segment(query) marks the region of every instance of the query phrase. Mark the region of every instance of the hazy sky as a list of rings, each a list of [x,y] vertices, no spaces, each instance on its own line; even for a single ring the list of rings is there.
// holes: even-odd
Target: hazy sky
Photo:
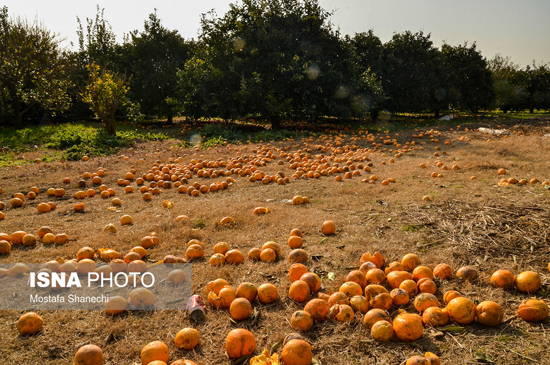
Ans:
[[[484,57],[491,58],[497,53],[511,57],[513,62],[525,66],[535,60],[539,62],[550,62],[550,0],[350,0],[318,0],[324,9],[335,12],[330,21],[346,35],[373,29],[375,34],[384,42],[390,39],[394,32],[408,31],[429,33],[436,46],[440,46],[443,41],[453,45],[475,40]],[[142,30],[144,22],[155,7],[165,27],[178,30],[184,38],[196,38],[200,27],[200,15],[214,9],[220,17],[228,10],[230,1],[212,0],[189,1],[145,0],[122,1],[118,0],[105,1],[59,0],[4,0],[10,15],[23,17],[30,21],[37,20],[49,29],[76,44],[77,15],[84,23],[86,18],[95,18],[97,4],[105,10],[105,18],[111,25],[120,42],[123,34],[135,29]]]

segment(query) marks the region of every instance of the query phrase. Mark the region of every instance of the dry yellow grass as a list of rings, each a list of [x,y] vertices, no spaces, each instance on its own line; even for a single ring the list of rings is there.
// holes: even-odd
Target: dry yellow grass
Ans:
[[[30,248],[14,247],[10,255],[0,256],[0,262],[43,262],[59,257],[70,260],[81,247],[111,248],[125,254],[150,232],[157,231],[161,244],[148,250],[147,261],[155,262],[169,254],[184,257],[188,240],[197,239],[204,243],[205,257],[193,263],[193,292],[203,295],[206,282],[223,277],[235,288],[244,281],[260,284],[270,282],[278,287],[280,299],[272,305],[252,304],[260,313],[259,318],[231,324],[228,311],[208,310],[206,321],[196,326],[184,312],[158,311],[143,313],[134,312],[113,318],[102,312],[67,312],[43,311],[44,329],[39,335],[27,338],[18,336],[15,323],[22,312],[0,311],[0,352],[4,364],[69,364],[79,346],[90,343],[100,346],[105,356],[105,364],[138,364],[141,348],[150,341],[161,340],[168,344],[171,361],[185,357],[199,364],[229,364],[222,347],[229,329],[243,326],[256,336],[259,353],[293,331],[289,324],[292,313],[304,307],[288,298],[288,234],[296,227],[303,232],[305,250],[316,258],[306,265],[323,279],[323,292],[337,291],[349,271],[359,266],[359,259],[364,252],[382,252],[388,264],[410,252],[418,254],[423,263],[431,267],[439,263],[450,264],[454,271],[465,264],[477,268],[480,278],[473,283],[461,283],[456,279],[438,284],[438,299],[447,290],[456,289],[476,301],[493,300],[503,306],[506,322],[494,329],[471,324],[467,333],[450,335],[426,327],[423,337],[412,345],[398,342],[379,344],[374,341],[358,316],[351,324],[319,323],[304,336],[312,344],[314,356],[323,364],[402,363],[408,356],[429,351],[438,354],[444,363],[467,364],[486,356],[497,364],[548,363],[547,350],[550,346],[548,321],[534,326],[514,317],[519,302],[530,295],[493,289],[488,281],[492,271],[503,268],[516,273],[529,269],[540,273],[545,291],[535,294],[548,302],[548,263],[550,259],[550,192],[539,183],[550,179],[550,141],[541,139],[547,129],[515,129],[520,135],[490,138],[477,132],[447,129],[421,139],[412,138],[413,131],[394,136],[401,145],[414,140],[417,149],[395,158],[397,147],[385,145],[368,155],[373,170],[337,183],[333,175],[294,180],[284,185],[250,182],[248,178],[232,175],[236,181],[228,189],[193,197],[170,188],[144,203],[138,190],[128,195],[116,182],[134,166],[139,177],[157,161],[167,163],[169,158],[213,160],[252,155],[261,146],[251,145],[222,147],[210,150],[170,149],[170,142],[152,142],[114,156],[75,162],[37,164],[1,169],[0,185],[5,191],[0,200],[7,203],[15,192],[27,193],[33,185],[40,189],[35,200],[26,200],[23,208],[5,210],[6,218],[0,222],[0,232],[12,233],[21,229],[34,235],[44,224],[74,240],[62,246],[38,244]],[[260,247],[267,241],[277,241],[282,247],[281,257],[275,263],[249,262],[236,266],[211,267],[208,262],[216,243],[224,242],[246,254],[252,247]],[[85,213],[74,213],[74,192],[92,187],[90,180],[86,188],[76,186],[83,173],[96,171],[100,167],[107,169],[102,183],[116,191],[123,204],[111,210],[111,199],[85,198]],[[270,147],[292,152],[300,149],[305,153],[324,154],[315,146],[329,141],[336,146],[340,141],[330,138],[272,143]],[[174,336],[183,327],[197,327],[201,337],[199,346],[189,353],[174,346]],[[540,180],[537,184],[499,186],[498,168],[506,168],[508,177]],[[271,176],[280,171],[290,177],[293,172],[285,159],[278,158],[260,169]],[[372,143],[358,136],[342,136],[341,145],[371,148]],[[326,238],[319,229],[326,219],[336,223],[336,234]],[[58,208],[50,213],[38,214],[36,205],[53,200]],[[47,197],[46,189],[62,187],[67,191],[63,198]],[[294,205],[286,201],[297,195],[310,197],[310,204]],[[229,229],[218,224],[226,215],[235,218],[235,225]],[[207,185],[226,178],[205,179],[192,176],[188,185],[198,181]],[[120,217],[128,213],[133,219],[133,225],[120,226]],[[119,229],[116,234],[104,233],[103,228],[111,222]],[[269,207],[270,214],[256,215],[252,211],[259,206]],[[373,184],[360,181],[374,174],[380,178]],[[174,203],[170,210],[162,206],[164,199]],[[385,133],[373,137],[380,143],[387,138]],[[191,220],[175,221],[178,215],[187,215]],[[441,178],[429,177],[433,171],[443,174]],[[71,185],[61,183],[66,176],[71,178]],[[336,280],[327,279],[330,272],[336,273]],[[412,301],[405,309],[414,312]],[[447,169],[435,166],[439,160]],[[422,201],[427,194],[432,200]]]

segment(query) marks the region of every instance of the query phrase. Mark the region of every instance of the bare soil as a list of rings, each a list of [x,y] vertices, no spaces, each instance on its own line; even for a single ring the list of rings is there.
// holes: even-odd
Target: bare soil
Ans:
[[[0,185],[5,191],[0,200],[8,204],[14,192],[27,193],[33,185],[41,190],[35,200],[26,200],[23,208],[3,210],[7,217],[0,222],[0,232],[12,233],[21,230],[34,234],[45,224],[57,233],[66,232],[72,240],[62,246],[38,244],[31,248],[14,247],[11,254],[0,256],[0,262],[44,262],[59,258],[72,259],[80,247],[112,248],[124,254],[152,231],[158,232],[161,244],[148,252],[147,261],[156,262],[168,254],[184,256],[187,242],[195,237],[205,244],[205,258],[193,262],[193,292],[203,295],[207,282],[224,277],[235,289],[241,282],[272,283],[279,289],[279,300],[271,305],[252,303],[260,317],[233,324],[227,311],[208,310],[205,322],[196,325],[184,311],[132,312],[113,318],[100,311],[40,311],[45,323],[42,333],[29,337],[20,336],[15,325],[23,311],[0,311],[0,350],[2,364],[70,364],[79,346],[92,343],[102,347],[106,364],[140,364],[139,354],[144,344],[162,339],[170,348],[170,362],[183,357],[199,364],[231,364],[224,351],[225,336],[233,328],[247,328],[256,336],[258,354],[294,331],[289,324],[292,313],[304,307],[288,298],[288,234],[295,227],[304,232],[304,247],[311,258],[307,266],[323,279],[322,293],[336,292],[350,270],[357,267],[362,253],[380,251],[387,263],[400,260],[406,253],[415,253],[430,267],[447,262],[455,271],[466,264],[477,269],[480,277],[472,283],[458,280],[437,281],[440,303],[444,292],[453,288],[478,303],[490,299],[500,304],[505,312],[504,323],[492,329],[475,322],[462,332],[446,332],[426,327],[420,340],[410,343],[398,342],[376,343],[363,325],[360,313],[348,324],[325,321],[303,335],[312,344],[314,356],[322,364],[403,364],[408,357],[434,351],[444,364],[549,364],[550,322],[528,323],[515,316],[519,303],[534,296],[550,304],[550,190],[540,183],[550,180],[550,138],[543,138],[550,130],[547,119],[532,125],[510,125],[510,137],[496,137],[450,124],[419,139],[411,136],[427,130],[411,130],[388,136],[402,145],[414,141],[416,147],[395,157],[401,147],[387,145],[374,149],[365,134],[332,136],[259,145],[233,145],[206,150],[174,148],[174,141],[145,143],[116,155],[76,162],[53,162],[0,169]],[[337,183],[334,173],[315,179],[298,179],[284,185],[255,183],[237,174],[228,189],[194,197],[166,188],[150,202],[143,202],[140,193],[126,194],[116,181],[134,166],[139,177],[156,162],[167,164],[181,156],[187,165],[192,159],[204,161],[252,156],[269,149],[276,157],[260,169],[271,176],[279,171],[290,177],[294,172],[281,153],[301,153],[341,158],[340,167],[360,149],[370,149],[368,161],[352,163],[372,163],[371,171]],[[279,260],[271,264],[246,260],[243,264],[212,267],[208,261],[216,243],[223,241],[245,253],[269,241],[277,241],[283,249]],[[111,199],[91,198],[84,199],[85,213],[75,213],[73,194],[80,189],[76,184],[84,172],[96,171],[100,166],[108,171],[102,182],[116,191],[123,203],[121,208],[110,211]],[[530,269],[539,273],[543,282],[541,290],[533,295],[493,288],[488,279],[496,269],[507,269],[516,274]],[[200,345],[193,351],[176,350],[173,337],[184,327],[196,327],[200,333]],[[45,194],[50,187],[65,187],[66,196],[56,200],[58,208],[51,213],[37,214],[37,203],[54,200]],[[499,186],[501,178],[538,179],[534,184]],[[319,229],[326,219],[335,222],[337,230],[334,236],[324,237]],[[309,197],[311,203],[295,207],[284,200],[299,194]],[[232,216],[237,224],[231,229],[217,224],[225,216]],[[120,215],[129,213],[135,222],[130,226],[120,226]],[[116,235],[104,233],[102,228],[110,222],[119,228]],[[188,181],[209,184],[226,178],[205,179],[194,176]],[[254,207],[267,206],[272,212],[260,216],[252,214]],[[174,220],[183,213],[192,219],[184,223]],[[360,181],[373,175],[379,178],[374,184]],[[163,208],[164,199],[175,203],[172,209]],[[385,134],[373,135],[377,143],[387,139]],[[381,181],[394,177],[395,182],[382,186]],[[505,176],[497,175],[499,167],[508,170]],[[434,165],[439,160],[449,169],[445,170]],[[412,301],[403,309],[415,312]],[[71,184],[62,184],[63,177],[70,177]],[[336,279],[330,281],[328,273],[336,273]],[[429,177],[435,171],[443,177]],[[395,317],[397,307],[389,313]]]

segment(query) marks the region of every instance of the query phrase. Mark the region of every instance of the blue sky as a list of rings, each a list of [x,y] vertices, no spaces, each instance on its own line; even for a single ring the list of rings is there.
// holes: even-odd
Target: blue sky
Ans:
[[[429,33],[436,46],[446,42],[453,45],[475,41],[484,56],[491,59],[496,53],[511,57],[514,63],[524,66],[534,61],[550,63],[550,0],[415,0],[319,0],[322,7],[334,13],[330,21],[346,35],[373,29],[375,34],[384,42],[390,39],[395,32],[409,31]],[[212,0],[191,1],[145,0],[124,1],[118,0],[104,1],[60,0],[4,0],[3,5],[7,5],[10,15],[23,17],[30,21],[37,20],[63,38],[76,43],[77,15],[82,20],[95,17],[97,5],[105,9],[105,17],[112,26],[114,32],[121,42],[123,34],[135,29],[141,30],[145,19],[157,7],[157,14],[167,28],[177,30],[186,38],[196,38],[200,27],[200,15],[214,8],[220,17],[228,10],[230,1]]]

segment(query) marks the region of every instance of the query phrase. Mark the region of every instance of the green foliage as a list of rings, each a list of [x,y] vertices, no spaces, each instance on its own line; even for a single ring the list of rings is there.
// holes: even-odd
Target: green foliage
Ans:
[[[167,116],[169,123],[179,111],[180,104],[175,97],[177,82],[176,72],[184,66],[186,61],[189,57],[192,42],[186,42],[177,32],[166,29],[161,23],[155,12],[149,15],[149,20],[144,22],[144,30],[140,33],[136,30],[130,33],[129,39],[123,44],[124,66],[127,73],[131,74],[129,98],[140,105],[142,114],[150,115]]]
[[[115,74],[105,70],[101,70],[99,66],[95,64],[87,65],[90,80],[82,96],[83,101],[88,104],[95,114],[105,122],[105,129],[107,134],[111,135],[115,135],[115,113],[119,106],[126,102],[126,95],[128,91],[125,80]]]
[[[443,76],[445,72],[441,68],[438,50],[434,47],[429,34],[424,36],[423,32],[414,33],[407,31],[402,33],[394,34],[391,40],[384,44],[382,55],[382,61],[383,65],[380,76],[381,76],[383,90],[388,98],[384,104],[385,108],[393,112],[420,112],[440,107],[439,104],[434,108],[434,101],[432,97],[445,83]]]
[[[115,69],[118,64],[117,55],[119,46],[116,42],[116,37],[112,30],[112,27],[104,17],[104,9],[100,9],[99,5],[97,5],[97,11],[95,19],[86,18],[86,32],[84,31],[81,20],[77,17],[78,25],[77,33],[79,45],[79,62],[82,69],[87,65],[94,63],[100,65],[102,68]]]
[[[499,108],[506,113],[510,110],[519,110],[525,108],[524,101],[527,95],[525,80],[519,65],[512,63],[509,57],[504,57],[498,54],[488,62],[491,70],[493,78],[493,85],[495,96],[493,103],[493,108]]]
[[[278,129],[282,120],[313,120],[326,115],[342,117],[364,117],[372,103],[374,87],[369,84],[374,80],[367,75],[361,75],[350,48],[345,46],[328,21],[330,14],[321,8],[316,0],[279,0],[267,2],[259,0],[246,0],[238,4],[232,4],[229,11],[222,17],[203,18],[199,46],[196,56],[189,61],[179,75],[181,96],[186,115],[193,117],[220,117],[224,120],[257,116],[270,122],[273,128]]]
[[[137,130],[131,130],[119,131],[113,136],[107,135],[105,131],[92,127],[88,127],[81,124],[61,124],[51,126],[29,127],[17,130],[13,129],[2,130],[0,133],[0,146],[6,147],[12,152],[21,152],[35,150],[38,148],[46,148],[65,151],[62,157],[68,160],[78,160],[84,155],[93,156],[110,154],[115,152],[120,148],[128,147],[137,141],[168,140],[166,135],[148,132],[141,132]],[[14,157],[4,156],[3,159],[12,159]]]
[[[58,41],[54,35],[38,24],[31,24],[19,19],[9,19],[7,6],[0,9],[0,125],[5,120],[20,129],[23,125],[23,117],[34,108],[38,108],[41,113],[53,113],[65,111],[70,107],[70,101],[66,90],[70,87],[65,70],[67,59],[58,46]]]
[[[485,59],[477,49],[475,42],[469,47],[467,43],[457,46],[443,45],[441,51],[447,72],[449,76],[449,84],[448,97],[450,102],[453,107],[463,110],[469,110],[476,112],[482,108],[488,108],[494,97],[491,72]]]

